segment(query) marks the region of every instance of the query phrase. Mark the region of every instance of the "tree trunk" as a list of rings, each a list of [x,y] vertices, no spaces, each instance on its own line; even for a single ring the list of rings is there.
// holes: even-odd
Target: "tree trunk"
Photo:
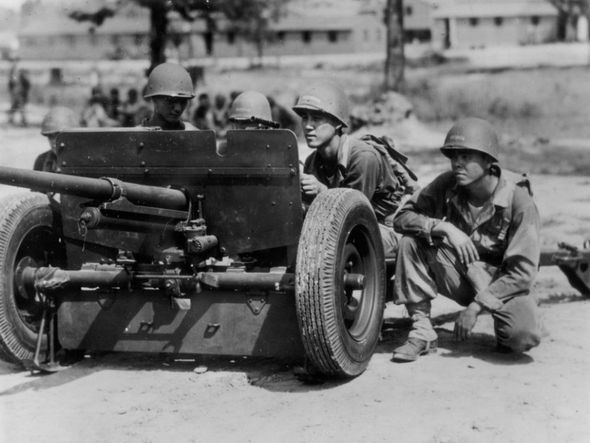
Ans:
[[[257,67],[261,67],[263,65],[264,41],[265,34],[263,30],[266,26],[266,23],[262,21],[259,21],[255,32],[255,36],[254,36],[256,48],[258,59],[257,64],[256,62]]]
[[[150,7],[150,64],[149,73],[157,65],[165,62],[166,60],[165,50],[168,37],[168,20],[166,7],[164,2],[155,2]]]
[[[403,0],[387,0],[387,4],[385,12],[385,20],[387,31],[387,43],[385,69],[385,81],[384,86],[386,90],[400,91],[403,87],[404,79],[405,61],[403,28]]]

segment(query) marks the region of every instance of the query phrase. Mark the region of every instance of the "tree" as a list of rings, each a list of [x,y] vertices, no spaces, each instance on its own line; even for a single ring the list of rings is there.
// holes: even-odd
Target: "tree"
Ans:
[[[169,38],[169,12],[174,11],[178,13],[184,20],[193,21],[199,17],[205,17],[208,24],[213,23],[208,18],[213,10],[212,6],[208,0],[175,0],[171,1],[161,0],[116,0],[94,11],[75,10],[69,14],[69,17],[78,21],[88,21],[99,27],[107,19],[113,16],[130,3],[134,3],[142,7],[149,9],[150,15],[150,30],[149,34],[150,44],[150,71],[157,65],[166,61],[165,50],[167,42]]]
[[[582,16],[585,16],[590,22],[590,0],[548,0],[558,11],[558,38],[561,40],[565,40],[571,38],[571,34],[576,31],[578,19]]]
[[[220,9],[229,21],[231,31],[252,41],[256,44],[258,58],[262,58],[264,45],[265,41],[272,39],[272,35],[269,30],[269,25],[271,21],[277,21],[281,16],[288,0],[226,0],[221,3]]]
[[[106,20],[119,12],[125,6],[131,3],[150,9],[150,71],[157,65],[166,61],[165,50],[167,42],[170,38],[169,13],[174,11],[184,20],[191,22],[197,19],[204,19],[207,26],[207,30],[204,35],[206,49],[208,54],[212,54],[213,48],[214,34],[217,28],[217,19],[223,16],[227,18],[231,27],[235,32],[250,38],[257,44],[259,55],[262,55],[263,42],[267,36],[268,25],[270,20],[278,17],[286,4],[286,0],[273,0],[269,1],[255,0],[116,0],[98,10],[90,11],[78,10],[71,12],[69,16],[78,21],[88,21],[99,26]]]
[[[405,59],[404,47],[403,0],[387,0],[385,12],[385,21],[387,32],[387,42],[385,68],[385,79],[384,86],[386,90],[390,90],[399,91],[403,86],[404,81]]]

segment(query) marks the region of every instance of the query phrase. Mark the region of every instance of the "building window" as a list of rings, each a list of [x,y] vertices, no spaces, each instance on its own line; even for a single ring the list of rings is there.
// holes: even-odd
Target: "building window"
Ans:
[[[328,41],[331,43],[336,43],[338,40],[338,32],[336,31],[328,31]]]
[[[66,35],[64,37],[66,44],[70,46],[70,47],[74,47],[76,43],[76,40],[74,36],[72,35]]]
[[[302,34],[302,41],[307,44],[309,44],[311,41],[311,32],[309,31],[303,31]]]
[[[411,16],[413,14],[413,10],[412,6],[406,6],[405,9],[405,15],[407,16]]]
[[[494,24],[497,26],[502,26],[503,22],[503,18],[501,17],[495,17],[494,20]]]
[[[363,32],[363,37],[365,41],[368,41],[369,39],[369,30],[366,30],[366,28]]]
[[[111,42],[113,46],[118,46],[120,42],[119,35],[112,35],[111,38]]]
[[[229,45],[233,45],[235,42],[235,32],[228,32],[227,35],[227,42]]]
[[[532,15],[531,20],[532,25],[537,26],[539,24],[540,20],[539,16],[533,16]]]
[[[284,31],[281,31],[277,32],[277,39],[282,42],[285,40],[285,35],[286,35]]]
[[[143,35],[139,34],[135,34],[134,37],[134,42],[137,47],[139,47],[143,46]]]
[[[472,27],[476,27],[479,23],[479,19],[477,18],[469,18],[469,23]]]
[[[376,39],[377,41],[381,41],[382,39],[382,33],[381,29],[377,29],[376,32]]]

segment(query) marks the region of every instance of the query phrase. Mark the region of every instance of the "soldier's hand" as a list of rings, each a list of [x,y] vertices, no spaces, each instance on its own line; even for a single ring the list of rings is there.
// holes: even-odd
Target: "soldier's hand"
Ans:
[[[328,189],[326,185],[322,184],[315,176],[308,174],[301,173],[300,180],[301,188],[304,194],[310,196],[315,196],[324,191]]]
[[[469,236],[459,229],[450,223],[444,221],[444,231],[449,244],[455,249],[462,264],[466,266],[478,260],[479,260],[479,254],[474,244]]]
[[[456,320],[454,328],[454,338],[459,341],[462,341],[470,337],[477,320],[477,317],[481,309],[477,304],[472,304],[461,312]]]

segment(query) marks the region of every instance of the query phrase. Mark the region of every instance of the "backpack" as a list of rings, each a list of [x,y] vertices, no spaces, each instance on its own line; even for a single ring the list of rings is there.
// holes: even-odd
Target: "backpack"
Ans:
[[[412,194],[420,188],[417,182],[418,177],[407,165],[408,157],[396,149],[392,138],[384,135],[380,137],[370,134],[366,134],[359,139],[375,149],[388,160],[388,162],[392,169],[394,174],[403,186],[403,194]]]

